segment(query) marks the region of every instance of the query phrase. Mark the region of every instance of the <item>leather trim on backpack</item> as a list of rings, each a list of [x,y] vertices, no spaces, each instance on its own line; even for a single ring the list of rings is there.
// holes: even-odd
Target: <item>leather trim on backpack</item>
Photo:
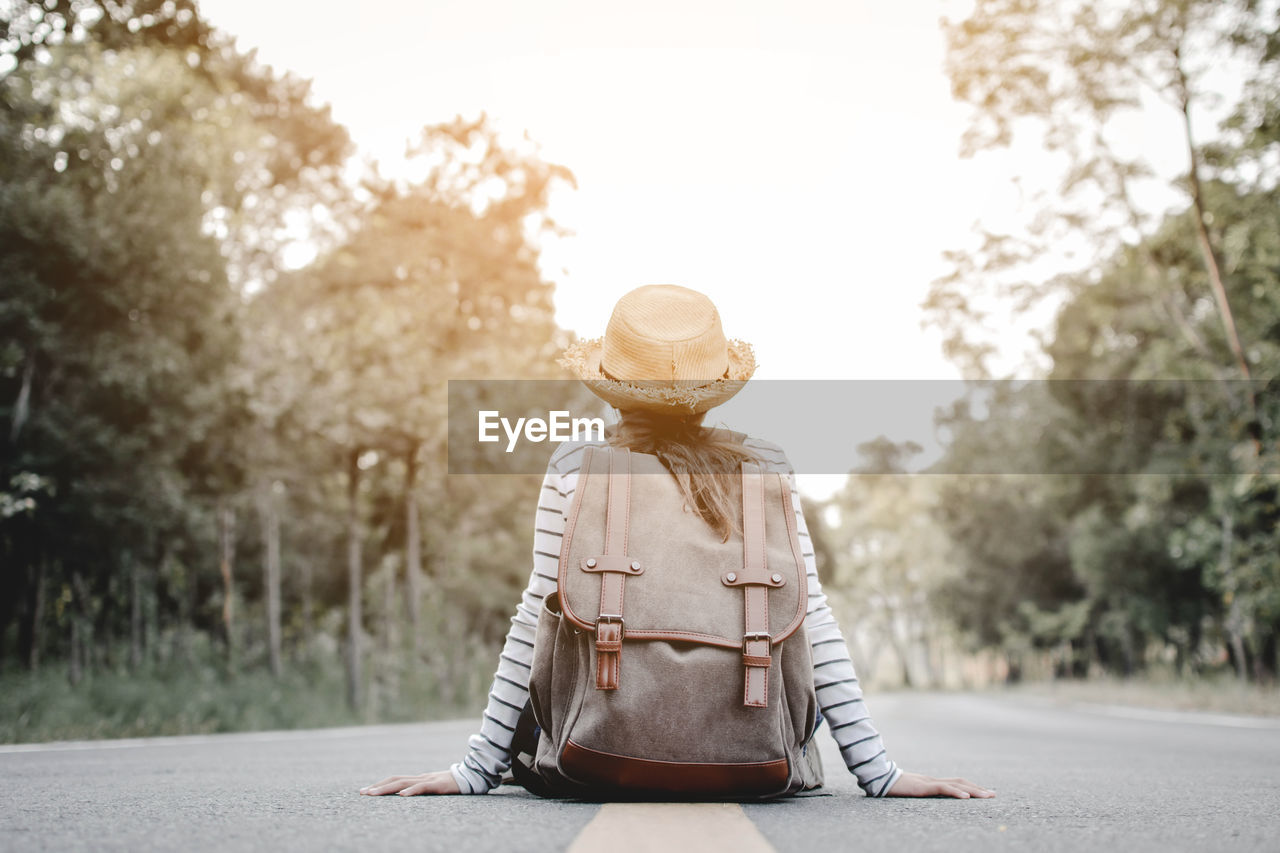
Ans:
[[[573,626],[588,632],[596,632],[596,622],[582,617],[573,609],[571,596],[565,594],[569,570],[579,571],[581,566],[569,566],[569,558],[584,499],[588,492],[596,489],[607,488],[608,478],[597,463],[592,467],[599,453],[612,454],[613,448],[589,446],[584,449],[579,471],[578,483],[566,517],[558,571],[561,605],[563,614]],[[796,632],[804,622],[807,609],[807,587],[806,568],[799,542],[794,508],[788,483],[784,474],[776,471],[768,471],[763,474],[772,482],[776,478],[785,518],[786,535],[794,564],[781,568],[787,587],[794,581],[797,590],[795,611],[790,619],[779,619],[783,627],[771,631],[770,646],[778,644]],[[743,649],[742,633],[727,635],[635,625],[628,621],[624,632],[627,640],[651,640],[694,643],[730,649]],[[767,532],[769,541],[781,544],[783,532],[770,526]],[[638,530],[634,533],[640,538],[653,533]],[[642,577],[636,580],[643,585],[646,579]],[[639,560],[644,566],[644,558],[642,553]]]
[[[791,500],[791,489],[784,476],[779,474],[782,484],[782,500],[785,508],[788,536],[791,546],[792,553],[799,569],[798,580],[800,588],[799,599],[801,603],[799,619],[802,623],[807,613],[807,569],[798,535],[798,527],[796,519],[796,509]],[[793,632],[799,624],[791,626],[787,629],[788,633]]]
[[[580,783],[620,788],[632,792],[652,791],[667,794],[705,794],[711,791],[718,795],[766,795],[781,792],[787,788],[790,775],[789,763],[786,757],[771,761],[747,763],[685,763],[637,758],[600,751],[581,746],[569,739],[561,755],[561,767]]]
[[[625,620],[624,615],[625,582],[632,565],[640,565],[627,557],[630,514],[630,450],[620,448],[609,454],[608,490],[604,554],[598,558],[588,558],[582,567],[583,571],[600,573],[600,585],[598,617],[594,626],[597,663],[596,690],[616,690],[619,686],[620,659]]]
[[[768,587],[772,580],[766,566],[766,514],[763,487],[763,473],[758,465],[742,462],[742,487],[743,567],[740,572],[728,572],[724,578],[743,584],[744,620],[743,658],[744,670],[744,705],[763,708],[768,705],[771,640],[769,625]],[[779,582],[784,578],[780,573],[773,573]]]

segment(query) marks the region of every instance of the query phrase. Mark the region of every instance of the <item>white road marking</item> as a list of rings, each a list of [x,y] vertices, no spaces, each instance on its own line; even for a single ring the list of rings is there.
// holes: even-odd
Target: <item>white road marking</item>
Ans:
[[[699,853],[777,853],[736,803],[606,803],[575,839],[567,853],[672,853],[676,851],[695,850]]]
[[[1127,706],[1082,702],[1073,702],[1072,707],[1089,712],[1113,717],[1147,721],[1200,724],[1239,728],[1258,729],[1280,729],[1280,719],[1242,715],[1189,711],[1161,710]]]
[[[199,735],[162,736],[139,738],[64,741],[0,745],[0,754],[15,753],[98,750],[236,743],[270,743],[297,740],[335,739],[402,732],[420,733],[425,724],[394,724],[386,725],[335,727],[316,729],[278,730],[257,732],[223,733]]]

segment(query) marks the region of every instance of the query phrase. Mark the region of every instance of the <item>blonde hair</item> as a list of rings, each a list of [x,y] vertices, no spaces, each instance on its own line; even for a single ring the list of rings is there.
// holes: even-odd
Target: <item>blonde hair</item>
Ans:
[[[733,532],[741,532],[740,481],[741,461],[759,461],[756,454],[723,432],[701,426],[704,413],[682,417],[641,410],[621,410],[619,423],[609,439],[609,444],[656,456],[676,480],[687,504],[698,512],[724,543]]]

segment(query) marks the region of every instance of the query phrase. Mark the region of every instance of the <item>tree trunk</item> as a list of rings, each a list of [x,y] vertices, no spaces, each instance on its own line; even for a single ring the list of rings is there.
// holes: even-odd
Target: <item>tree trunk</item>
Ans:
[[[384,651],[388,653],[388,660],[391,651],[397,646],[397,635],[396,626],[399,615],[397,611],[397,574],[394,559],[387,559],[385,583],[383,590],[383,617],[384,623],[381,635]]]
[[[1243,682],[1248,681],[1248,669],[1247,658],[1242,635],[1235,625],[1238,620],[1238,599],[1233,597],[1232,603],[1229,611],[1227,633],[1231,649],[1231,657],[1235,667],[1238,679]]]
[[[900,620],[896,611],[892,608],[886,607],[887,614],[886,637],[888,643],[899,661],[903,687],[908,688],[913,687],[909,662],[909,652],[904,641],[900,639],[897,628]]]
[[[26,664],[31,672],[39,670],[44,620],[47,566],[47,558],[42,555],[36,564],[36,573],[32,601],[32,611],[30,615],[30,627],[31,643]]]
[[[1263,654],[1259,656],[1265,663],[1265,669],[1264,676],[1267,683],[1274,684],[1280,672],[1280,645],[1275,628],[1269,632],[1263,648]]]
[[[69,615],[71,626],[71,659],[68,674],[70,683],[75,686],[82,680],[84,673],[91,668],[92,662],[89,646],[89,630],[91,617],[89,591],[83,577],[74,569],[71,573],[72,596],[73,600]]]
[[[169,596],[161,596],[162,589],[169,593],[170,576],[169,569],[172,558],[172,546],[167,532],[161,532],[161,544],[149,570],[147,604],[145,615],[144,650],[149,660],[159,660],[164,657],[165,651],[160,642],[166,623],[171,621],[171,614],[165,612],[164,602]]]
[[[304,559],[301,564],[301,569],[302,621],[303,643],[305,649],[310,649],[313,632],[313,602],[312,597],[313,571],[310,559]]]
[[[940,683],[940,666],[936,648],[937,644],[933,635],[929,630],[925,618],[917,622],[915,634],[923,655],[925,686],[932,688],[938,687]]]
[[[1220,556],[1222,577],[1231,596],[1224,628],[1228,638],[1238,678],[1243,682],[1248,680],[1248,673],[1243,640],[1243,615],[1241,611],[1240,597],[1236,588],[1231,554],[1233,546],[1234,518],[1227,509],[1221,513],[1222,540]]]
[[[280,524],[278,507],[273,499],[270,505],[270,516],[268,562],[269,579],[268,594],[268,616],[270,664],[273,675],[279,677],[282,673],[281,583]]]
[[[877,671],[878,655],[863,653],[858,631],[851,629],[846,634],[846,642],[850,655],[861,681],[865,683],[873,682]]]
[[[1020,683],[1022,679],[1022,670],[1021,657],[1018,653],[1012,652],[1006,652],[1006,664],[1005,683],[1012,684]]]
[[[9,625],[15,617],[16,605],[18,596],[16,584],[18,573],[14,572],[0,572],[0,673],[4,672],[9,659],[8,639],[10,634]],[[17,655],[20,660],[22,656],[20,647]]]
[[[398,562],[393,554],[384,555],[382,619],[380,638],[382,653],[373,668],[376,692],[370,703],[376,708],[388,709],[400,692],[397,651],[400,644],[399,626],[402,614],[398,606],[399,601]]]
[[[1187,644],[1188,654],[1188,667],[1190,676],[1198,676],[1202,674],[1201,658],[1197,651],[1201,646],[1203,637],[1202,624],[1201,620],[1193,620],[1190,627],[1190,637]]]
[[[22,430],[29,416],[29,405],[36,358],[34,352],[28,352],[25,359],[22,380],[18,396],[13,406],[9,440],[11,445],[16,444]]]
[[[259,502],[260,518],[262,530],[264,559],[263,567],[269,662],[272,675],[278,678],[282,673],[281,646],[281,584],[279,516],[274,491],[274,484],[264,481],[260,486]]]
[[[39,587],[41,580],[42,558],[31,554],[27,559],[27,565],[24,570],[11,573],[14,582],[12,594],[9,589],[0,590],[0,594],[7,598],[5,610],[11,613],[16,610],[18,618],[17,633],[17,660],[28,669],[34,669],[33,662],[36,658],[37,632],[41,611]],[[4,631],[8,624],[0,624],[0,631]]]
[[[349,454],[348,469],[348,617],[347,692],[348,704],[352,710],[360,710],[363,701],[361,663],[362,593],[361,544],[357,505],[360,471],[358,462],[361,450],[355,449]]]
[[[417,468],[415,447],[407,453],[405,483],[406,543],[406,580],[411,637],[411,646],[415,651],[420,647],[421,633],[421,551],[419,517],[415,486]]]
[[[224,500],[220,508],[220,558],[219,563],[223,586],[222,627],[227,653],[227,661],[232,668],[235,664],[235,653],[233,612],[234,590],[233,576],[235,541],[235,520],[234,509]]]
[[[73,612],[69,619],[70,629],[68,675],[68,681],[73,687],[79,684],[83,676],[81,658],[80,620]]]
[[[139,561],[130,553],[126,553],[125,557],[129,565],[130,591],[130,629],[129,670],[136,673],[142,665],[143,619],[142,590],[142,575]]]
[[[195,617],[198,599],[198,585],[196,573],[185,561],[179,561],[182,568],[182,584],[177,597],[178,608],[176,629],[174,633],[175,652],[184,662],[193,663],[192,635],[194,631]],[[171,583],[176,584],[171,573]]]
[[[1200,161],[1194,140],[1190,113],[1191,91],[1182,66],[1181,52],[1175,51],[1176,72],[1178,76],[1180,106],[1183,119],[1184,138],[1189,156],[1188,179],[1193,206],[1196,237],[1223,327],[1227,342],[1242,378],[1249,382],[1251,374],[1238,334],[1233,314],[1221,275],[1221,267],[1208,233],[1206,209],[1200,173]],[[1252,417],[1256,417],[1256,403],[1252,388],[1246,386],[1246,396]]]
[[[1121,650],[1123,666],[1123,676],[1127,679],[1133,676],[1136,668],[1136,655],[1131,628],[1127,625],[1121,632],[1120,636]]]

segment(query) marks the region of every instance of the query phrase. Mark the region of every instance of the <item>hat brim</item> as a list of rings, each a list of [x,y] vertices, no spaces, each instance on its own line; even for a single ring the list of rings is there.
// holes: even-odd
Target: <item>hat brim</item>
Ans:
[[[642,380],[622,381],[608,377],[601,368],[603,338],[579,340],[565,350],[557,361],[599,397],[619,409],[636,409],[677,414],[694,414],[704,412],[725,402],[738,393],[757,368],[751,344],[737,340],[728,340],[728,367],[725,377],[708,382],[674,382],[663,380]]]

